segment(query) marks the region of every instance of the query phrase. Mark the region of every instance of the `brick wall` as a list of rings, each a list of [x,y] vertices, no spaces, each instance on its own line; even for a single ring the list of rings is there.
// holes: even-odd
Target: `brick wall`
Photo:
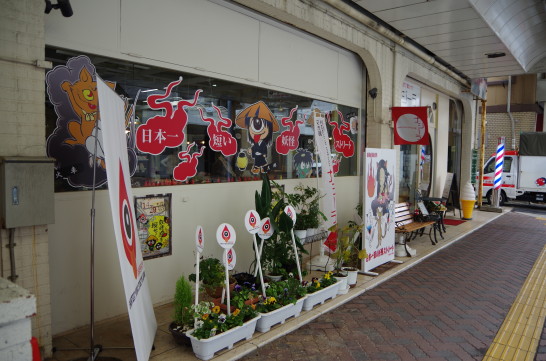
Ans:
[[[45,89],[44,80],[45,72],[44,67],[49,66],[44,61],[44,2],[40,0],[4,1],[0,18],[0,102],[0,118],[2,122],[0,129],[0,156],[24,156],[41,157],[45,156],[45,128],[44,99]],[[48,241],[47,226],[14,228],[16,273],[18,277],[14,282],[33,293],[37,299],[37,314],[32,320],[33,336],[37,337],[42,348],[42,356],[51,355],[51,327]],[[9,239],[9,230],[1,229],[0,234],[0,243],[1,277],[7,278],[11,275],[9,249],[5,247]]]
[[[511,121],[508,113],[487,113],[486,116],[487,121],[486,128],[485,147],[486,145],[485,154],[486,161],[492,153],[496,152],[499,137],[504,136],[505,138],[505,149],[510,151],[512,143],[512,132]],[[516,146],[519,146],[519,134],[522,132],[527,132],[534,131],[535,129],[536,118],[537,114],[533,112],[512,112],[512,116],[516,120],[515,129]]]

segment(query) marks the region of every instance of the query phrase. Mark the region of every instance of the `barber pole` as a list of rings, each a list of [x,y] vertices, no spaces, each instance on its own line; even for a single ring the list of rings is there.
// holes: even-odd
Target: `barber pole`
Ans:
[[[503,164],[505,147],[504,144],[504,137],[500,137],[502,138],[499,138],[499,142],[497,147],[496,158],[495,168],[494,183],[493,188],[494,190],[498,190],[501,188],[502,182]]]

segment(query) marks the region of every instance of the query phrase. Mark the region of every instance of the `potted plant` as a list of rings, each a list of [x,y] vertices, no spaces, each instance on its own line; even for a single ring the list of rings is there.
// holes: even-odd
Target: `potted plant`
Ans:
[[[329,271],[323,275],[320,279],[315,277],[311,281],[304,284],[307,288],[307,296],[304,301],[303,310],[307,311],[312,309],[315,305],[324,303],[328,299],[336,297],[339,288],[338,281],[333,275],[333,272]]]
[[[192,289],[190,284],[183,275],[176,282],[174,301],[174,313],[173,322],[169,325],[169,329],[175,340],[178,344],[189,346],[191,345],[190,339],[186,336],[186,332],[193,327],[193,314],[191,309],[192,303]]]
[[[279,323],[284,323],[287,318],[299,316],[303,306],[303,302],[307,293],[307,289],[303,286],[301,282],[292,276],[284,280],[278,282],[270,283],[267,288],[265,297],[260,296],[260,300],[256,305],[256,310],[260,313],[261,317],[258,321],[256,329],[261,332],[268,332],[272,326]]]
[[[340,229],[338,225],[336,224],[329,229],[331,231],[330,236],[336,238],[336,250],[331,256],[335,261],[334,269],[338,272],[342,272],[346,274],[349,287],[353,287],[356,285],[358,270],[358,261],[368,256],[365,250],[361,250],[359,243],[362,226],[353,222],[346,226]]]
[[[194,329],[188,331],[186,334],[191,340],[193,351],[198,358],[204,360],[208,360],[213,357],[216,352],[226,348],[231,348],[233,344],[241,340],[251,338],[255,330],[256,324],[260,316],[255,310],[255,306],[244,305],[242,308],[236,308],[229,316],[221,311],[219,306],[216,306],[211,302],[202,301],[198,304],[192,306],[193,315],[196,320]]]
[[[295,207],[297,214],[296,223],[294,227],[296,230],[305,229],[307,230],[307,237],[314,235],[319,227],[321,222],[327,220],[326,216],[320,211],[320,198],[322,198],[318,189],[314,187],[307,186],[300,183],[294,189],[295,192],[291,194],[286,193],[287,202]]]
[[[294,226],[292,219],[284,213],[284,209],[288,204],[285,200],[286,193],[282,192],[282,187],[276,183],[269,180],[266,174],[262,174],[262,189],[261,193],[256,191],[255,198],[256,210],[261,218],[269,217],[274,231],[273,235],[264,243],[261,256],[262,265],[270,278],[276,278],[280,276],[285,276],[290,272],[294,272],[297,267],[295,261],[295,256],[292,244],[291,232]],[[296,240],[297,252],[306,253],[301,243]],[[272,183],[279,191],[272,193]]]
[[[221,261],[216,258],[211,257],[200,260],[199,269],[199,279],[206,293],[213,298],[219,298],[222,294],[222,289],[225,283],[225,268]],[[189,280],[196,283],[196,277],[195,273],[189,274]],[[234,287],[235,280],[230,279],[230,289]]]

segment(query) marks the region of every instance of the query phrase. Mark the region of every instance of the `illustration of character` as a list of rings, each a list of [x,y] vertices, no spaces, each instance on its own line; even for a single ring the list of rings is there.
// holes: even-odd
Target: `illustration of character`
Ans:
[[[262,100],[242,110],[236,118],[235,122],[240,128],[247,129],[248,142],[252,145],[248,151],[254,161],[251,171],[253,174],[266,173],[276,167],[276,163],[268,164],[267,158],[269,147],[272,145],[273,133],[279,131],[279,125],[274,115]]]
[[[300,148],[296,150],[296,154],[294,157],[294,167],[296,171],[298,178],[307,178],[311,174],[313,162],[313,157],[311,152],[305,149]]]
[[[102,143],[99,109],[99,102],[95,78],[95,68],[87,56],[77,56],[68,60],[66,64],[57,66],[46,74],[46,81],[48,98],[54,108],[57,117],[56,126],[47,139],[47,155],[55,159],[55,177],[67,180],[71,187],[85,187],[100,186],[106,183],[106,173]],[[129,132],[127,136],[127,144],[130,172],[134,173],[136,169],[136,153],[134,149],[134,133]],[[129,104],[128,99],[120,95],[125,105],[125,128],[129,126],[134,117],[134,105]],[[111,89],[115,89],[115,82],[104,81]]]
[[[378,247],[381,247],[381,242],[387,231],[386,227],[384,228],[388,223],[390,216],[390,205],[393,195],[392,187],[393,187],[392,177],[388,171],[387,166],[387,160],[382,159],[377,163],[376,176],[376,198],[372,201],[371,206],[372,211],[377,223]],[[386,215],[385,220],[382,216]]]

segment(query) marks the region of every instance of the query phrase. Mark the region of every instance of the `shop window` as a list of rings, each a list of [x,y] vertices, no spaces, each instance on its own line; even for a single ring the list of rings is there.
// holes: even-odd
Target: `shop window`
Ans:
[[[314,129],[309,117],[313,109],[319,109],[335,126],[327,125],[332,147],[331,151],[338,171],[337,176],[352,176],[357,174],[357,151],[350,155],[337,145],[333,130],[340,127],[342,120],[350,124],[350,129],[341,129],[344,145],[351,143],[356,150],[359,109],[282,92],[207,77],[92,55],[81,56],[74,52],[46,47],[46,60],[53,62],[56,68],[48,73],[46,101],[46,129],[48,155],[56,159],[56,191],[88,189],[92,186],[92,166],[94,161],[98,167],[96,188],[105,188],[106,176],[99,156],[95,157],[91,140],[95,133],[92,129],[83,130],[84,115],[79,115],[70,104],[64,106],[65,115],[61,115],[60,102],[68,102],[68,84],[83,83],[85,77],[78,79],[76,74],[71,74],[71,79],[59,80],[73,70],[66,63],[77,58],[93,77],[98,74],[106,81],[111,82],[113,88],[126,102],[128,145],[133,187],[242,181],[259,179],[261,172],[266,172],[274,179],[313,177],[322,171],[314,153]],[[175,147],[166,147],[158,155],[143,151],[138,147],[136,135],[140,126],[146,125],[151,118],[165,115],[166,108],[155,108],[147,102],[150,95],[159,95],[162,102],[167,102],[175,108],[179,101],[197,99],[196,104],[185,108],[188,120],[183,130],[183,141]],[[254,147],[250,125],[235,121],[241,112],[259,102],[263,102],[277,121],[268,147],[258,150]],[[209,125],[220,122],[222,118],[231,120],[232,124],[221,131],[237,143],[235,153],[232,148],[227,156],[212,147],[211,136],[217,136]],[[181,163],[180,152],[200,153],[194,175],[181,182],[173,176],[174,169]],[[276,141],[289,127],[282,124],[283,117],[288,124],[296,124],[300,135],[295,142],[286,141],[286,153],[277,151]],[[168,84],[181,78],[183,80],[167,94]],[[66,73],[59,72],[51,76],[52,72],[60,69]]]

